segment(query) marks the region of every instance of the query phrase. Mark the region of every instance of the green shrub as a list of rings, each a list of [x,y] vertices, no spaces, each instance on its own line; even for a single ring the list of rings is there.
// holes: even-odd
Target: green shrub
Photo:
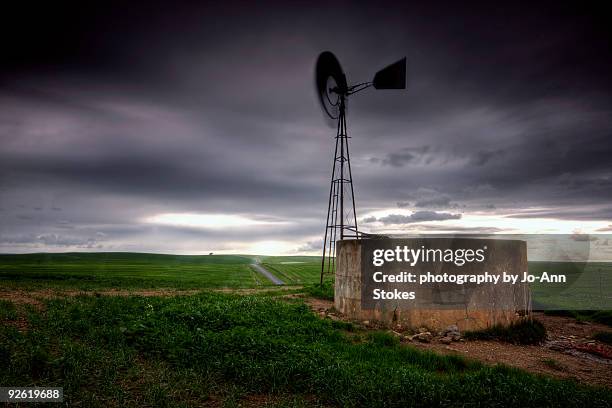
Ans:
[[[594,339],[606,344],[611,345],[612,345],[612,332],[597,332],[592,336],[593,338]]]
[[[398,337],[386,332],[380,331],[372,332],[367,335],[367,340],[372,344],[382,347],[393,347],[399,345],[400,342]]]
[[[304,292],[309,296],[325,300],[334,300],[334,281],[324,281],[322,286],[319,284],[312,284],[304,286]]]
[[[564,369],[562,365],[556,360],[551,358],[544,358],[546,359],[542,359],[541,362],[550,368],[556,370],[561,371]]]
[[[332,321],[332,327],[336,329],[343,330],[350,332],[354,332],[355,330],[355,325],[352,323],[339,320],[335,320],[337,321]]]
[[[595,311],[591,316],[592,321],[606,325],[612,327],[612,311],[606,310],[603,310],[599,311]]]
[[[612,311],[608,310],[548,310],[543,312],[545,315],[567,317],[571,317],[576,319],[580,321],[587,321],[599,323],[607,325],[612,327]]]
[[[466,339],[481,340],[497,340],[517,344],[539,344],[546,339],[546,330],[542,323],[534,319],[524,319],[516,323],[513,323],[507,326],[500,325],[496,325],[486,329],[475,331],[468,331],[463,334]]]
[[[12,320],[10,321],[17,320],[18,317],[17,312],[17,311],[13,302],[6,300],[0,299],[0,321],[3,320]]]
[[[565,317],[569,317],[576,318],[577,314],[577,312],[576,311],[568,310],[545,310],[544,313],[545,315],[554,316]]]

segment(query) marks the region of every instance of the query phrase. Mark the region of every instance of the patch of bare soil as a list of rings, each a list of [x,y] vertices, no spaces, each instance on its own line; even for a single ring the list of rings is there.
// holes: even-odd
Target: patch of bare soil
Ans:
[[[140,296],[151,297],[155,296],[166,297],[198,294],[206,290],[204,289],[181,290],[168,288],[159,288],[161,289],[139,290],[133,290],[115,289],[86,291],[80,290],[70,290],[54,289],[34,290],[30,291],[24,290],[0,290],[0,299],[10,301],[16,304],[30,304],[41,310],[44,308],[43,300],[77,296]],[[253,288],[237,289],[228,288],[214,289],[206,289],[211,291],[225,293],[252,294],[274,291],[285,291],[298,289],[302,286],[284,286],[280,287]]]
[[[551,339],[555,339],[569,336],[573,336],[577,338],[589,338],[594,334],[601,331],[611,331],[612,329],[605,325],[589,322],[581,322],[571,317],[551,316],[546,315],[543,313],[534,313],[535,318],[544,324],[547,330],[548,335]]]
[[[264,293],[268,292],[285,291],[301,289],[303,288],[303,286],[295,285],[285,285],[281,286],[270,287],[252,288],[239,288],[237,289],[231,288],[211,289],[215,292],[227,293],[250,294]]]
[[[310,307],[314,311],[320,314],[321,312],[326,313],[330,311],[333,311],[334,305],[333,301],[314,298],[309,297],[304,299],[304,300]]]
[[[11,326],[15,328],[19,331],[21,332],[25,332],[29,330],[29,324],[24,314],[20,313],[16,320],[8,320],[0,321],[0,324],[6,324],[7,326]]]
[[[265,394],[248,394],[244,396],[237,402],[237,406],[251,408],[269,407],[278,406],[293,406],[291,399],[292,398],[286,399],[280,396],[269,395]],[[313,401],[317,399],[312,395],[308,395],[304,396],[301,396],[301,401],[307,402],[313,404],[309,406],[321,406]]]
[[[165,297],[170,296],[189,295],[201,292],[201,290],[179,290],[167,289],[145,290],[126,290],[114,289],[99,291],[63,290],[48,289],[31,291],[21,290],[0,291],[0,299],[10,301],[16,304],[29,304],[34,306],[39,309],[44,308],[43,300],[48,299],[52,299],[65,297],[84,296],[159,296]]]
[[[12,290],[8,291],[0,291],[0,300],[6,300],[18,305],[31,305],[40,310],[44,307],[43,303],[34,296],[31,295],[33,291]],[[44,291],[36,291],[37,293]]]
[[[410,341],[411,337],[397,331],[391,331],[402,338],[402,342],[420,349],[429,350],[442,354],[455,354],[493,365],[499,363],[523,369],[533,373],[549,375],[560,378],[570,378],[583,383],[612,387],[612,360],[594,352],[590,349],[601,350],[610,347],[591,339],[596,332],[612,330],[607,326],[595,323],[583,323],[569,317],[548,316],[541,313],[534,313],[534,318],[542,322],[547,329],[548,339],[543,345],[517,345],[495,341],[454,341],[449,344],[443,344],[441,336],[434,336],[429,342]],[[305,300],[314,312],[323,318],[348,320],[333,309],[333,302],[309,298]],[[379,329],[382,327],[369,322],[361,322],[360,326],[367,330]]]
[[[612,388],[612,379],[609,374],[612,369],[612,361],[594,358],[589,354],[575,355],[551,349],[543,345],[516,345],[492,341],[461,341],[446,345],[435,340],[430,343],[424,343],[416,342],[411,344],[418,348],[432,350],[442,354],[456,354],[475,359],[488,364],[495,364],[500,363],[519,368],[535,373],[550,375],[561,378],[572,378],[583,383],[603,385]]]

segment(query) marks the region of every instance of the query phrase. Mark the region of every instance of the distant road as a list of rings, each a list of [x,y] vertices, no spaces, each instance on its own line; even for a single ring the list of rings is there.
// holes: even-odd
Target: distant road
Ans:
[[[252,267],[257,271],[266,277],[275,284],[278,285],[284,285],[284,282],[278,278],[258,263],[252,263],[251,266]]]

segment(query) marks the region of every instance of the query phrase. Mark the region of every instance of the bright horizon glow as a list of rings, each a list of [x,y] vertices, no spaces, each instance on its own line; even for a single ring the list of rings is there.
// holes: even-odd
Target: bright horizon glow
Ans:
[[[455,232],[455,228],[499,228],[501,233],[540,234],[571,234],[576,233],[589,234],[602,233],[597,231],[608,226],[608,221],[586,221],[568,220],[549,218],[524,218],[512,217],[516,212],[511,214],[462,214],[462,218],[442,221],[424,221],[412,224],[401,224],[385,225],[379,222],[366,224],[365,231],[369,229],[378,233],[428,233],[432,234],[440,233],[463,232],[460,230]],[[363,218],[372,216],[379,218],[394,214],[409,215],[415,212],[405,209],[386,209],[367,213]],[[439,227],[448,227],[448,230],[430,231],[426,229],[419,231],[418,226],[435,225]],[[413,225],[414,229],[405,227]],[[451,213],[455,211],[442,211]]]
[[[286,241],[279,241],[269,240],[267,241],[259,241],[255,242],[246,249],[246,254],[267,255],[294,255],[296,245]]]
[[[211,214],[189,213],[165,213],[145,218],[144,222],[149,223],[185,227],[215,229],[249,227],[254,226],[277,225],[287,224],[287,222],[279,221],[263,221],[239,215],[227,214]]]
[[[215,250],[211,250],[214,254],[241,255],[251,255],[255,256],[259,255],[264,256],[294,256],[301,255],[295,251],[299,244],[298,242],[275,240],[261,240],[263,241],[245,242],[234,242],[228,244],[229,249]],[[203,251],[203,253],[207,253],[209,251]]]

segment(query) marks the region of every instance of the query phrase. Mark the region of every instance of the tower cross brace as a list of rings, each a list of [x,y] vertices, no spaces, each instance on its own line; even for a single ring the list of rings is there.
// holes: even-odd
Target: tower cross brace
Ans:
[[[324,239],[322,262],[321,267],[320,284],[323,285],[324,276],[335,273],[336,241],[348,238],[359,238],[353,185],[347,134],[345,94],[341,93],[339,97],[339,111],[335,149],[333,162]],[[346,197],[349,201],[345,203]]]

